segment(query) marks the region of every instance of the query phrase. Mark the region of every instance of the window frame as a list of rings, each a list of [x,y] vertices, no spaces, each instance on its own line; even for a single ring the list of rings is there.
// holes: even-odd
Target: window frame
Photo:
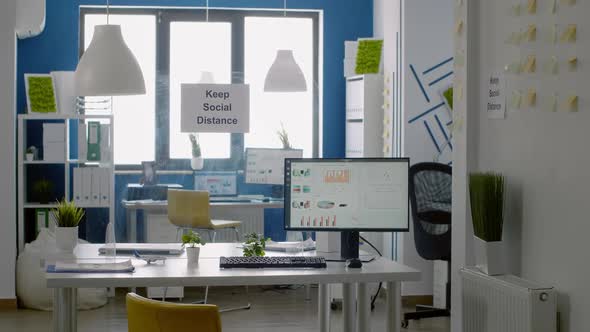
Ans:
[[[170,108],[170,91],[169,87],[170,79],[170,27],[172,22],[206,22],[206,8],[181,8],[111,7],[110,14],[115,15],[154,15],[156,19],[156,63],[155,112],[155,160],[160,170],[190,170],[190,159],[171,159],[169,150],[170,140],[169,120]],[[284,17],[284,11],[275,9],[253,9],[209,8],[209,22],[220,22],[231,23],[232,28],[231,43],[231,61],[232,83],[244,83],[245,41],[245,17]],[[320,124],[319,103],[321,90],[319,81],[320,55],[320,27],[321,11],[317,10],[293,11],[289,10],[286,15],[290,18],[305,18],[312,19],[313,31],[313,68],[312,89],[313,149],[312,154],[315,158],[319,157],[320,145]],[[224,159],[206,158],[203,171],[230,171],[243,169],[245,156],[244,133],[231,133],[230,138],[230,158]],[[79,17],[79,38],[78,53],[80,58],[83,54],[85,43],[84,39],[85,15],[94,14],[105,14],[105,6],[80,6]],[[115,164],[115,170],[141,170],[141,165],[127,164]]]

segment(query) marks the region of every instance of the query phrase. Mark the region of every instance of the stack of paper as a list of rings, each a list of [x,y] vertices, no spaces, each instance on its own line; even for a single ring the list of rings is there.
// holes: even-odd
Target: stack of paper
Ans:
[[[79,206],[108,206],[110,203],[111,197],[111,168],[95,167],[78,167],[73,169],[73,194],[74,202]]]
[[[131,260],[126,260],[121,262],[113,262],[89,263],[67,262],[58,262],[54,265],[49,265],[47,268],[47,272],[60,273],[106,273],[129,272],[134,272],[134,267],[131,262]]]
[[[65,162],[66,155],[65,134],[66,131],[64,123],[43,123],[43,158],[45,161],[58,162]]]

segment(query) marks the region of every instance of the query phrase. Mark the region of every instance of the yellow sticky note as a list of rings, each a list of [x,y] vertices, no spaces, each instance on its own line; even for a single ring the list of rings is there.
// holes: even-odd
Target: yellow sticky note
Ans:
[[[571,72],[572,71],[576,71],[577,69],[578,64],[578,60],[577,56],[572,56],[568,58],[568,66]]]
[[[512,100],[511,104],[513,109],[519,109],[521,108],[522,100],[522,95],[521,91],[517,90],[514,90],[512,96]]]
[[[527,30],[526,33],[526,39],[528,42],[532,42],[536,41],[537,29],[536,25],[532,24],[530,25],[529,25]]]
[[[556,112],[557,111],[558,99],[558,95],[556,94],[552,94],[554,95],[550,96],[547,106],[548,106],[548,111],[552,112]]]
[[[572,43],[576,42],[577,36],[577,25],[575,24],[571,24],[567,26],[567,27],[560,38],[562,42],[568,42]]]
[[[463,27],[463,21],[464,20],[460,19],[456,22],[455,27],[455,32],[457,35],[461,34]]]
[[[550,39],[551,39],[551,42],[556,43],[557,43],[558,39],[558,28],[557,24],[554,24],[552,27]]]
[[[527,103],[529,107],[534,107],[536,106],[536,102],[537,96],[536,89],[532,88],[528,90],[527,99]]]
[[[527,8],[527,12],[530,14],[536,14],[537,8],[537,0],[528,0]]]
[[[577,112],[578,110],[578,101],[579,99],[577,95],[572,95],[568,97],[566,105],[567,110],[571,112]]]
[[[536,71],[536,56],[534,55],[529,55],[527,58],[524,68],[524,72],[529,73],[535,73]]]
[[[518,4],[514,4],[511,8],[512,14],[517,17],[521,15],[521,6],[519,2]]]
[[[572,6],[576,4],[576,0],[562,0],[562,2],[568,5]]]

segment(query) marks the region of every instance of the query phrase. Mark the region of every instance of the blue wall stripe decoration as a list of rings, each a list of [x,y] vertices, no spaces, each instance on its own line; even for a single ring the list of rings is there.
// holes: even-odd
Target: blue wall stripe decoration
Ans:
[[[443,80],[448,77],[452,75],[453,75],[453,71],[450,72],[435,80],[430,83],[429,82],[429,86],[432,86]]]
[[[448,63],[452,62],[455,59],[452,57],[450,58],[445,60],[424,71],[422,74],[424,75],[429,73],[443,66]]]
[[[443,125],[438,116],[439,115],[435,115],[435,119],[437,123],[445,138],[445,139],[451,150],[453,149],[453,147],[450,139],[446,132],[446,130]]]
[[[409,66],[413,74],[413,75],[417,82],[427,102],[430,103],[430,99],[422,83],[419,78],[413,65],[411,63]]]
[[[430,137],[438,152],[440,153],[441,151],[440,147],[437,142],[430,127],[426,121],[423,121],[425,127]]]
[[[418,120],[424,116],[428,114],[445,105],[445,104],[446,103],[442,102],[441,103],[429,109],[413,118],[408,121],[408,123],[412,123]]]

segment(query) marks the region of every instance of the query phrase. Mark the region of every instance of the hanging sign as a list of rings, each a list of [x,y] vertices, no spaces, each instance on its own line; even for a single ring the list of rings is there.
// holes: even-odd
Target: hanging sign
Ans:
[[[504,119],[506,110],[506,102],[505,89],[506,85],[504,73],[502,72],[498,72],[496,73],[491,73],[489,76],[489,81],[487,85],[488,90],[486,95],[488,95],[486,108],[487,112],[488,118],[493,119]]]
[[[181,132],[237,133],[245,133],[249,132],[249,124],[250,94],[249,85],[241,84],[181,84]]]

